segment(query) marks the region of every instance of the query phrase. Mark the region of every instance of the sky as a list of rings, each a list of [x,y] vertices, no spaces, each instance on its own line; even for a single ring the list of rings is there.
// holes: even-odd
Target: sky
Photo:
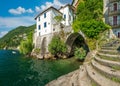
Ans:
[[[0,37],[4,36],[9,31],[16,28],[16,27],[21,26],[29,26],[35,24],[35,20],[34,19],[36,15],[37,15],[44,10],[51,6],[54,6],[56,8],[60,8],[60,7],[65,5],[67,4],[71,4],[72,2],[72,0],[0,0]]]

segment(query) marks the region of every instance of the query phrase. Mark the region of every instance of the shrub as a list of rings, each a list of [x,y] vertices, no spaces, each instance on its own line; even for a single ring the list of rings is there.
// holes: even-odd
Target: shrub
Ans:
[[[79,60],[83,60],[85,58],[86,54],[86,50],[85,50],[82,48],[76,48],[75,51],[74,56],[75,54],[75,58]]]
[[[67,50],[65,43],[61,40],[59,36],[53,36],[53,37],[48,47],[49,52],[54,55],[57,56],[61,54],[64,54]]]
[[[30,32],[27,37],[27,39],[22,41],[20,44],[20,52],[23,54],[30,55],[30,53],[31,53],[33,48],[33,44],[31,43],[33,43],[32,36],[33,38],[33,34],[34,33]]]
[[[33,49],[32,42],[28,40],[24,41],[23,40],[20,44],[20,52],[24,54],[30,54],[30,53],[32,50]]]

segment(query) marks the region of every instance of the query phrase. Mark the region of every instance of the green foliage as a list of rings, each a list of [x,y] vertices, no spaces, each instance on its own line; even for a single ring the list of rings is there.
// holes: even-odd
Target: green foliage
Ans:
[[[60,22],[63,20],[62,16],[55,16],[54,19],[57,20],[55,21],[59,23]]]
[[[40,49],[38,48],[37,48],[33,51],[37,54],[41,53],[40,52]]]
[[[99,33],[101,33],[106,30],[106,27],[108,30],[108,27],[104,22],[95,20],[96,19],[90,19],[92,20],[83,21],[85,22],[78,21],[74,22],[77,24],[73,24],[74,29],[75,33],[77,30],[78,32],[80,27],[80,30],[84,31],[82,32],[85,33],[88,38],[93,38],[97,39],[99,35]]]
[[[33,49],[32,42],[29,40],[25,40],[27,41],[22,41],[20,44],[20,52],[24,54],[29,54],[32,50]]]
[[[120,83],[120,79],[116,77],[112,77],[111,80],[116,82]]]
[[[76,59],[84,60],[83,59],[85,58],[86,54],[86,50],[85,50],[81,47],[82,48],[77,48],[75,49],[75,53],[74,54]]]
[[[24,54],[30,54],[33,48],[33,43],[32,45],[33,41],[33,32],[29,32],[27,36],[27,39],[22,41],[20,44],[20,52]]]
[[[95,50],[96,48],[96,44],[97,40],[95,39],[93,39],[87,38],[87,42],[90,49],[91,50]]]
[[[59,36],[54,36],[51,41],[48,47],[49,52],[54,55],[58,56],[60,54],[64,54],[67,50],[65,43],[61,40]]]
[[[15,48],[19,46],[21,41],[27,38],[27,36],[33,32],[34,32],[35,26],[36,25],[34,25],[27,27],[23,26],[17,27],[17,28],[12,30],[5,35],[5,36],[0,39],[0,49],[3,49],[5,47],[9,48],[10,47],[15,47]],[[31,39],[31,41],[32,41],[32,40]]]
[[[77,15],[76,19],[73,24],[74,25],[72,25],[75,32],[77,32],[81,30],[88,38],[97,39],[99,38],[99,34],[106,30],[107,29],[108,29],[111,27],[107,25],[103,22],[102,17],[103,19],[103,0],[83,0],[78,6],[77,11]]]

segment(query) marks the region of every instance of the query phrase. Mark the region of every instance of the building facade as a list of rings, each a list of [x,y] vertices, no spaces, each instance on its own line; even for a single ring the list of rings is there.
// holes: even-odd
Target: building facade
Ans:
[[[111,33],[111,36],[109,37],[114,37],[112,36],[120,38],[120,0],[103,0],[104,2],[104,14],[105,20],[104,18],[105,23],[109,24],[111,26],[112,30],[110,33]]]
[[[41,50],[41,54],[47,53],[49,52],[48,50],[48,46],[54,34],[60,32],[61,30],[61,24],[65,27],[71,26],[74,18],[74,11],[72,6],[68,4],[69,5],[66,5],[62,7],[59,9],[53,8],[55,7],[50,7],[39,14],[35,17],[36,23],[36,27],[34,35],[34,44],[35,48],[40,48]],[[62,16],[63,18],[63,20],[58,24],[59,23],[55,20],[55,16]]]
[[[72,3],[72,4],[76,9],[78,5],[79,5],[80,1],[81,0],[73,0]]]

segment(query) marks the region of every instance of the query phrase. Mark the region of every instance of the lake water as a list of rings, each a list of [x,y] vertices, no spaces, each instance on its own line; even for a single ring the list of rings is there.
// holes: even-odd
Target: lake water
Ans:
[[[28,58],[20,54],[19,52],[15,51],[17,53],[15,53],[11,50],[0,50],[0,86],[45,86],[45,84],[52,80],[53,80],[60,76],[68,73],[79,68],[80,62],[77,61],[73,58],[62,60],[38,60],[35,58]]]

